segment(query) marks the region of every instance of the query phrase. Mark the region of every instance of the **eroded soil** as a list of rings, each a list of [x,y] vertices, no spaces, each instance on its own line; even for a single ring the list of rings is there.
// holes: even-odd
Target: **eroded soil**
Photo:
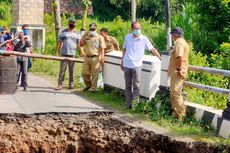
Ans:
[[[225,146],[215,146],[205,143],[201,143],[197,142],[193,143],[179,142],[162,135],[158,135],[151,131],[148,131],[142,128],[133,127],[114,118],[114,116],[108,113],[71,114],[59,114],[53,113],[51,114],[36,114],[32,115],[10,114],[0,115],[0,152],[3,153],[121,153],[119,152],[128,153],[172,153],[176,152],[181,153],[202,153],[225,152],[223,151],[230,152],[230,149]]]

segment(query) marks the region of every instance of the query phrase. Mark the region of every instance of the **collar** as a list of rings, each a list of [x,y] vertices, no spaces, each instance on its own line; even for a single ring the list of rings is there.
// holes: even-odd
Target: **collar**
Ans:
[[[144,36],[141,34],[140,36],[136,37],[135,38],[132,32],[131,34],[133,39],[143,39]]]
[[[184,39],[183,37],[179,38],[173,43],[181,42],[180,41]]]

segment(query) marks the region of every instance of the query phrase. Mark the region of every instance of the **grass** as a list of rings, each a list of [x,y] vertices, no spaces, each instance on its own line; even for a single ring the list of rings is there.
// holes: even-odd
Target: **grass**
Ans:
[[[190,137],[197,141],[202,141],[209,142],[217,144],[226,144],[230,145],[230,139],[225,139],[218,137],[215,130],[208,124],[201,122],[196,121],[194,117],[190,116],[185,118],[182,122],[175,119],[169,115],[169,103],[168,99],[162,100],[161,97],[156,97],[155,100],[146,102],[145,100],[140,104],[135,104],[135,108],[131,110],[125,109],[124,104],[125,99],[123,95],[117,90],[113,90],[110,92],[106,92],[105,93],[103,89],[99,89],[96,93],[84,92],[80,92],[83,87],[83,83],[81,81],[81,72],[82,66],[81,64],[77,64],[75,79],[76,88],[79,94],[83,95],[93,100],[97,103],[106,107],[112,108],[113,109],[124,115],[138,118],[141,120],[149,121],[156,126],[163,128],[169,129],[170,133],[173,135]],[[56,61],[35,60],[32,67],[31,72],[36,74],[48,76],[53,80],[57,78],[59,71],[59,66],[60,62]],[[156,105],[161,101],[161,107],[158,109]],[[66,86],[68,82],[68,74],[65,80]],[[163,97],[167,97],[165,94]]]

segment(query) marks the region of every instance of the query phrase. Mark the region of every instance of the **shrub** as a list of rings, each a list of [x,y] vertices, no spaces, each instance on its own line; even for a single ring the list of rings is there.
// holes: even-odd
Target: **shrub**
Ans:
[[[189,101],[201,104],[208,106],[211,106],[220,109],[224,109],[226,108],[227,96],[220,94],[214,93],[193,88],[187,88],[186,86],[185,90],[187,93]],[[198,72],[190,71],[188,77],[188,81],[201,84],[228,89],[228,87],[229,79],[226,77],[210,74],[203,72]],[[195,52],[193,49],[192,44],[191,47],[189,60],[191,66],[192,65],[207,67],[212,67],[222,69],[220,65],[220,61],[223,61],[224,58],[220,55],[218,55],[212,54],[211,57],[214,61],[211,63],[215,63],[217,64],[209,64],[208,59],[207,61],[208,56],[203,55],[199,52]]]

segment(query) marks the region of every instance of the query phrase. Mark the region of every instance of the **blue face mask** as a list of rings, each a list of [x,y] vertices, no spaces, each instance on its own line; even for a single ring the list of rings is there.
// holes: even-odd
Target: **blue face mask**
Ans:
[[[136,30],[132,30],[134,31],[132,32],[135,36],[139,36],[141,34],[141,30],[139,29],[134,29]]]
[[[23,29],[24,35],[29,35],[29,30],[28,29],[24,29],[24,31]]]

